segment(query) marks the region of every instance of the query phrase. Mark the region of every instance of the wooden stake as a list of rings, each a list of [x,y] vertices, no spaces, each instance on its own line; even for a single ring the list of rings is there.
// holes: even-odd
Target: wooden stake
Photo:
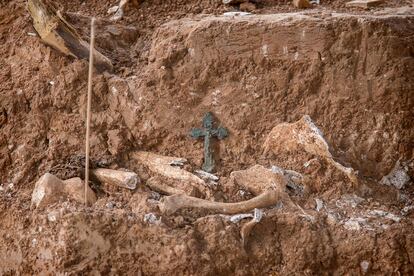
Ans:
[[[88,84],[87,106],[86,125],[86,142],[85,159],[86,157],[85,164],[85,196],[84,201],[87,206],[87,196],[89,177],[89,171],[90,157],[89,159],[90,147],[89,139],[90,133],[91,108],[92,88],[92,84],[93,62],[93,57],[95,38],[95,19],[96,18],[92,17],[91,22],[90,46],[89,57],[89,61]]]

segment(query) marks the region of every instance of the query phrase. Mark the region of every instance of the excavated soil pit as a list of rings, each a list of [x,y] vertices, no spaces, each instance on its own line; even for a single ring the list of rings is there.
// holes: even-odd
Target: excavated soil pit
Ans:
[[[414,140],[413,116],[414,98],[414,9],[409,7],[380,8],[365,12],[348,11],[338,4],[341,12],[322,7],[302,12],[278,13],[270,1],[251,16],[223,16],[224,6],[211,1],[199,7],[189,1],[171,6],[169,13],[155,4],[144,2],[141,10],[133,11],[118,23],[98,18],[97,48],[114,61],[115,72],[95,75],[94,84],[91,153],[96,164],[116,169],[125,168],[136,172],[142,180],[137,189],[133,191],[93,183],[99,201],[90,207],[68,200],[37,209],[30,206],[31,195],[36,181],[49,170],[63,179],[82,175],[78,158],[84,151],[84,123],[88,62],[66,57],[42,43],[34,33],[22,0],[1,4],[0,19],[0,185],[0,275],[30,274],[163,275],[168,273],[189,275],[334,274],[410,275],[414,273],[413,194]],[[203,116],[210,110],[221,124],[229,130],[229,138],[214,142],[219,180],[216,187],[206,186],[202,196],[210,200],[232,202],[252,197],[233,182],[230,173],[260,165],[269,169],[274,166],[299,173],[303,178],[304,194],[290,196],[298,208],[291,208],[285,204],[263,209],[264,216],[243,245],[239,230],[250,218],[234,223],[225,216],[188,209],[169,215],[162,214],[157,206],[164,198],[144,185],[155,175],[133,156],[137,151],[147,151],[162,155],[187,158],[184,169],[191,172],[201,167],[203,160],[203,142],[189,138],[190,128],[200,127]],[[276,125],[289,127],[297,121],[307,122],[308,118],[319,128],[334,158],[327,159],[316,152],[288,145],[295,139],[284,132],[276,139],[267,138]],[[68,11],[67,18],[87,40],[89,15],[104,17],[110,2],[81,4],[78,0]],[[403,188],[392,186],[404,182]],[[344,172],[352,171],[353,178]]]

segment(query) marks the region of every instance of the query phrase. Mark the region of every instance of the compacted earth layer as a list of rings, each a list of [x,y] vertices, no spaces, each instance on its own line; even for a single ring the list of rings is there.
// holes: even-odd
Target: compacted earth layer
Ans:
[[[99,200],[89,208],[72,200],[63,200],[42,208],[31,206],[31,197],[36,181],[47,171],[61,178],[83,177],[83,164],[88,61],[65,56],[43,43],[35,31],[24,0],[0,2],[0,275],[37,274],[174,275],[331,274],[414,275],[414,188],[413,184],[414,154],[414,9],[405,1],[390,1],[369,10],[347,8],[344,1],[323,1],[307,10],[297,10],[289,2],[261,1],[251,15],[233,15],[239,6],[227,6],[218,1],[144,1],[137,6],[127,6],[123,19],[114,22],[106,12],[117,1],[57,1],[63,15],[88,42],[90,16],[97,17],[96,48],[114,63],[114,72],[94,73],[91,142],[92,165],[134,171],[142,179],[135,190],[111,187],[92,179],[91,186]],[[253,194],[234,182],[231,172],[264,168],[275,173],[282,171],[287,175],[300,175],[299,193],[288,193],[293,205],[282,202],[263,210],[264,214],[247,239],[242,239],[240,230],[251,218],[236,221],[227,216],[189,208],[170,214],[161,213],[159,206],[165,196],[150,189],[146,183],[155,179],[168,184],[168,179],[161,179],[135,156],[140,151],[188,159],[183,169],[190,172],[201,168],[203,161],[203,142],[189,137],[190,129],[202,126],[202,117],[210,110],[220,125],[228,129],[230,135],[222,140],[212,140],[219,182],[204,187],[200,196],[211,201],[234,202],[251,198]],[[307,125],[316,135],[311,140],[298,134]],[[322,153],[311,146],[295,147],[306,144],[329,146],[329,152]],[[260,182],[261,174],[251,180]]]

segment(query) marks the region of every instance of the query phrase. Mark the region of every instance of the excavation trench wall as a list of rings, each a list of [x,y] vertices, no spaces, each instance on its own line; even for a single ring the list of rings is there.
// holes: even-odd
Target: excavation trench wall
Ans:
[[[192,167],[200,167],[202,162],[202,143],[190,139],[187,134],[192,127],[199,126],[205,112],[212,111],[223,126],[229,128],[230,136],[216,145],[218,160],[218,175],[228,176],[229,172],[267,161],[262,156],[262,145],[267,135],[274,126],[282,122],[294,122],[307,113],[323,132],[336,158],[343,164],[351,166],[365,176],[378,180],[390,170],[398,159],[405,161],[413,159],[413,130],[414,28],[412,10],[408,9],[404,15],[393,9],[383,14],[357,15],[316,12],[238,17],[218,16],[197,16],[172,21],[159,27],[148,41],[137,29],[128,29],[106,22],[97,24],[111,25],[97,36],[97,46],[116,63],[117,75],[95,75],[94,80],[92,154],[96,159],[114,158],[119,166],[134,167],[127,154],[132,150],[139,149],[188,158]],[[0,97],[0,180],[4,183],[13,183],[19,191],[2,196],[0,216],[0,273],[83,272],[165,274],[258,274],[264,271],[271,273],[361,273],[361,262],[368,259],[372,273],[413,273],[413,248],[412,223],[404,222],[384,232],[347,232],[339,225],[327,223],[322,215],[314,223],[300,215],[275,211],[258,226],[248,246],[244,249],[240,242],[239,227],[216,216],[190,220],[184,216],[166,218],[166,227],[145,224],[142,219],[149,192],[140,191],[129,195],[124,207],[108,211],[103,203],[87,211],[73,206],[60,206],[53,220],[49,211],[37,211],[30,215],[29,203],[34,181],[52,166],[63,163],[71,156],[83,152],[87,62],[66,58],[39,42],[39,38],[25,35],[18,41],[16,37],[2,35],[8,49],[1,45]],[[30,21],[23,17],[13,21],[11,15],[4,16],[10,33],[29,27]],[[76,26],[86,34],[86,26]]]
[[[296,121],[304,114],[309,114],[323,132],[338,157],[364,174],[378,179],[391,168],[397,159],[411,159],[413,152],[413,82],[409,80],[414,77],[413,38],[414,29],[410,17],[353,16],[338,14],[324,16],[299,14],[272,15],[237,17],[206,17],[195,20],[186,19],[165,24],[155,34],[149,56],[149,75],[144,80],[146,87],[140,87],[138,91],[144,98],[154,96],[158,98],[147,107],[155,112],[145,119],[157,123],[161,129],[170,122],[174,124],[171,134],[177,128],[184,134],[189,127],[198,125],[204,111],[213,111],[231,132],[230,138],[222,143],[222,163],[245,164],[255,162],[261,153],[261,145],[268,132],[278,123]],[[186,148],[192,148],[191,142],[181,136]]]

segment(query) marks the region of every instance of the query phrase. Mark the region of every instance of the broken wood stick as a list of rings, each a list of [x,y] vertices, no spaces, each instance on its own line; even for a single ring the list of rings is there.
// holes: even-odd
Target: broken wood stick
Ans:
[[[108,169],[103,168],[100,168],[92,170],[92,173],[99,181],[110,184],[125,188],[132,190],[136,188],[136,185],[140,183],[140,180],[137,174],[133,172],[122,171],[118,170]]]
[[[28,9],[33,20],[33,26],[41,38],[42,41],[66,55],[82,59],[88,59],[90,52],[88,43],[82,39],[73,26],[69,24],[48,0],[28,0]],[[110,60],[105,56],[96,50],[93,50],[93,54],[95,61],[95,67],[100,72],[113,70],[113,66]]]
[[[169,215],[174,213],[179,210],[185,208],[196,208],[211,211],[216,213],[227,214],[236,214],[249,211],[258,208],[262,208],[269,207],[276,204],[279,200],[284,199],[284,194],[281,194],[280,191],[270,188],[259,195],[249,200],[240,202],[232,203],[215,202],[194,197],[189,196],[182,194],[177,194],[165,197],[161,203],[159,207],[162,213]]]

